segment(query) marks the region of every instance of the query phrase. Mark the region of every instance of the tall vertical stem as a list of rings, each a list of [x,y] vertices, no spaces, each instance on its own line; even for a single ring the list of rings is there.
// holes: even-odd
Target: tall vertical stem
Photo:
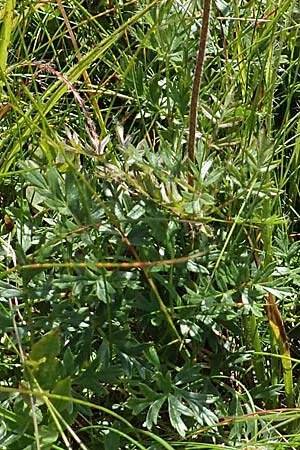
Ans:
[[[190,161],[193,162],[195,161],[195,143],[197,123],[197,118],[198,102],[201,79],[203,70],[203,66],[205,57],[206,45],[208,36],[210,16],[211,4],[211,0],[204,0],[203,12],[202,17],[202,26],[200,35],[198,51],[193,84],[190,108],[189,127],[189,132],[188,155]],[[189,184],[192,186],[194,183],[193,175],[189,175]]]

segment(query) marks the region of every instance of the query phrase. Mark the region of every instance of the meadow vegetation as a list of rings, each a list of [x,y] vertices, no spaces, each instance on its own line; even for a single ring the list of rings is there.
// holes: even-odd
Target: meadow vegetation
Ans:
[[[81,449],[86,450],[177,450],[223,449],[260,450],[300,448],[299,421],[300,354],[299,297],[300,276],[299,177],[300,150],[299,91],[299,8],[296,0],[213,0],[199,98],[194,158],[188,157],[190,103],[203,8],[201,0],[56,0],[1,0],[0,5],[0,183],[2,221],[0,239],[0,448],[15,450]]]

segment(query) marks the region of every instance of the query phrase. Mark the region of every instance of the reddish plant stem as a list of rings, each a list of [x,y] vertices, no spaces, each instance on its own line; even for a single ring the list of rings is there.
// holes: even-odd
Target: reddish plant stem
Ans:
[[[195,145],[197,122],[197,117],[198,103],[199,93],[205,55],[207,41],[209,29],[210,14],[211,6],[211,0],[204,0],[204,3],[202,17],[202,26],[200,35],[198,51],[195,70],[194,77],[190,107],[189,128],[188,158],[191,162],[195,162]],[[189,177],[189,183],[192,187],[194,183],[194,178],[192,174]]]

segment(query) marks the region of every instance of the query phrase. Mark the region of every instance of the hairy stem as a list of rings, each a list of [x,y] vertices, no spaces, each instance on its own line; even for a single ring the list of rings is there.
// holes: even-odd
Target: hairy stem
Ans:
[[[204,0],[204,3],[202,17],[202,26],[200,35],[198,51],[193,84],[190,108],[189,127],[189,132],[188,155],[190,161],[194,163],[195,157],[195,148],[196,126],[197,118],[198,102],[199,92],[204,61],[209,28],[210,13],[211,7],[211,0]],[[189,184],[193,186],[193,177],[194,176],[190,175],[189,180]]]

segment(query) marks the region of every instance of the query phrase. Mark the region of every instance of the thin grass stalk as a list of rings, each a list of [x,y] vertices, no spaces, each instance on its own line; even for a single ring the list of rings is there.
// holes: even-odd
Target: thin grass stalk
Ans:
[[[3,23],[2,23],[0,35],[0,71],[4,74],[6,70],[7,65],[8,51],[10,44],[11,39],[11,35],[13,28],[15,2],[16,0],[7,0],[4,7]],[[0,81],[0,94],[2,93],[3,85],[4,85],[3,81]]]
[[[235,33],[237,52],[237,59],[239,70],[241,82],[241,86],[242,98],[246,98],[247,79],[246,58],[243,50],[240,21],[236,19],[235,24]],[[239,2],[236,0],[234,2],[234,13],[236,18],[239,18]]]
[[[246,345],[248,349],[254,349],[255,353],[253,359],[252,359],[256,376],[259,383],[263,384],[267,383],[266,382],[265,357],[263,356],[262,351],[261,341],[258,329],[258,324],[255,316],[253,314],[249,317],[243,317],[243,326],[245,331],[246,341]],[[251,249],[252,251],[256,267],[259,267],[260,261],[253,242],[246,228],[243,229],[245,233]]]
[[[277,306],[273,295],[269,293],[267,300],[267,313],[270,326],[274,335],[279,346],[279,354],[284,357],[281,359],[286,397],[286,402],[288,407],[294,407],[294,393],[292,371],[292,364],[287,336],[286,334],[282,317]]]
[[[243,327],[245,335],[246,347],[249,350],[255,352],[252,361],[254,370],[257,380],[259,384],[263,384],[266,382],[265,359],[262,353],[262,349],[260,336],[258,330],[258,324],[255,315],[248,316],[243,316]]]
[[[71,269],[82,268],[107,269],[111,270],[116,269],[128,269],[133,268],[142,269],[167,265],[180,264],[197,259],[208,254],[208,251],[200,251],[189,255],[171,259],[153,261],[139,261],[141,260],[130,262],[125,261],[123,262],[66,262],[61,263],[55,262],[36,263],[16,266],[0,272],[0,280],[9,274],[17,271],[49,269],[58,268],[66,268]]]
[[[269,294],[266,300],[266,305],[267,315],[269,322],[271,338],[271,352],[275,351],[276,343],[279,349],[280,355],[285,356],[281,360],[287,407],[293,407],[295,402],[294,397],[293,380],[292,363],[290,359],[290,353],[283,320],[275,301],[273,295]],[[269,47],[269,51],[266,65],[265,74],[266,91],[268,94],[265,100],[265,106],[266,120],[265,119],[266,138],[270,142],[272,134],[272,116],[273,102],[277,70],[283,46],[283,36],[281,32],[279,36],[280,44],[280,48],[276,55],[274,54],[276,45],[276,34],[275,32],[279,16],[274,18]],[[264,252],[264,265],[267,266],[272,260],[273,251],[272,246],[273,234],[274,226],[270,222],[262,227],[263,248]],[[279,381],[279,369],[277,360],[271,357],[271,375],[273,383]],[[264,210],[266,219],[271,217],[273,206],[271,198],[269,196],[264,199]],[[265,183],[269,184],[271,180],[270,170],[265,173]],[[289,2],[282,2],[281,7],[282,5],[284,9]],[[271,6],[276,7],[273,3]]]
[[[273,21],[271,34],[272,38],[269,47],[269,51],[265,71],[265,90],[268,94],[264,100],[264,104],[263,105],[265,113],[265,127],[262,132],[265,136],[265,140],[270,139],[272,126],[271,117],[273,98],[273,91],[272,87],[274,84],[272,75],[274,60],[274,52],[273,47],[275,43],[275,25]],[[271,262],[273,253],[272,248],[272,244],[273,228],[272,224],[268,223],[261,228],[264,256],[264,260],[263,265],[267,266]],[[267,300],[266,310],[267,308],[267,316],[269,321],[270,335],[270,349],[272,354],[277,354],[277,340],[272,326],[271,315],[275,316],[274,304],[273,303],[269,305]],[[271,357],[271,381],[272,385],[278,384],[280,379],[280,370],[277,358]],[[269,197],[266,197],[264,201],[264,213],[266,218],[271,217],[272,211],[272,203]],[[270,184],[270,174],[268,170],[264,177],[265,184]],[[261,146],[259,151],[262,151],[263,146]],[[273,402],[272,406],[277,406]]]
[[[291,157],[290,164],[289,163],[286,168],[287,170],[289,165],[291,166],[289,171],[291,174],[288,190],[288,197],[290,205],[293,206],[295,205],[299,194],[299,177],[300,155],[300,120],[298,119],[297,123],[297,127],[295,133],[295,143],[293,148],[293,152]],[[285,145],[282,150],[285,151]],[[285,158],[285,153],[282,157]]]
[[[290,173],[290,182],[288,188],[288,198],[291,205],[295,205],[299,194],[299,176],[300,154],[300,121],[296,114],[292,119],[297,120],[297,125],[294,138],[295,142],[292,153],[290,161],[286,167],[286,173]],[[296,63],[295,73],[293,75],[293,80],[292,82],[290,75],[288,79],[289,87],[294,86],[298,84],[299,76],[299,69],[300,57],[298,56]],[[290,92],[290,96],[288,97],[287,102],[285,118],[287,119],[289,116],[292,100],[292,92]],[[294,60],[294,56],[298,51],[298,47],[296,44],[292,51],[291,59]],[[285,153],[283,153],[282,160],[286,159]],[[283,35],[282,42],[282,46],[285,41]],[[287,150],[284,144],[283,151],[284,152]],[[291,19],[287,18],[286,22],[291,21]],[[286,30],[288,27],[289,23],[286,23]],[[294,125],[293,130],[294,132]]]

